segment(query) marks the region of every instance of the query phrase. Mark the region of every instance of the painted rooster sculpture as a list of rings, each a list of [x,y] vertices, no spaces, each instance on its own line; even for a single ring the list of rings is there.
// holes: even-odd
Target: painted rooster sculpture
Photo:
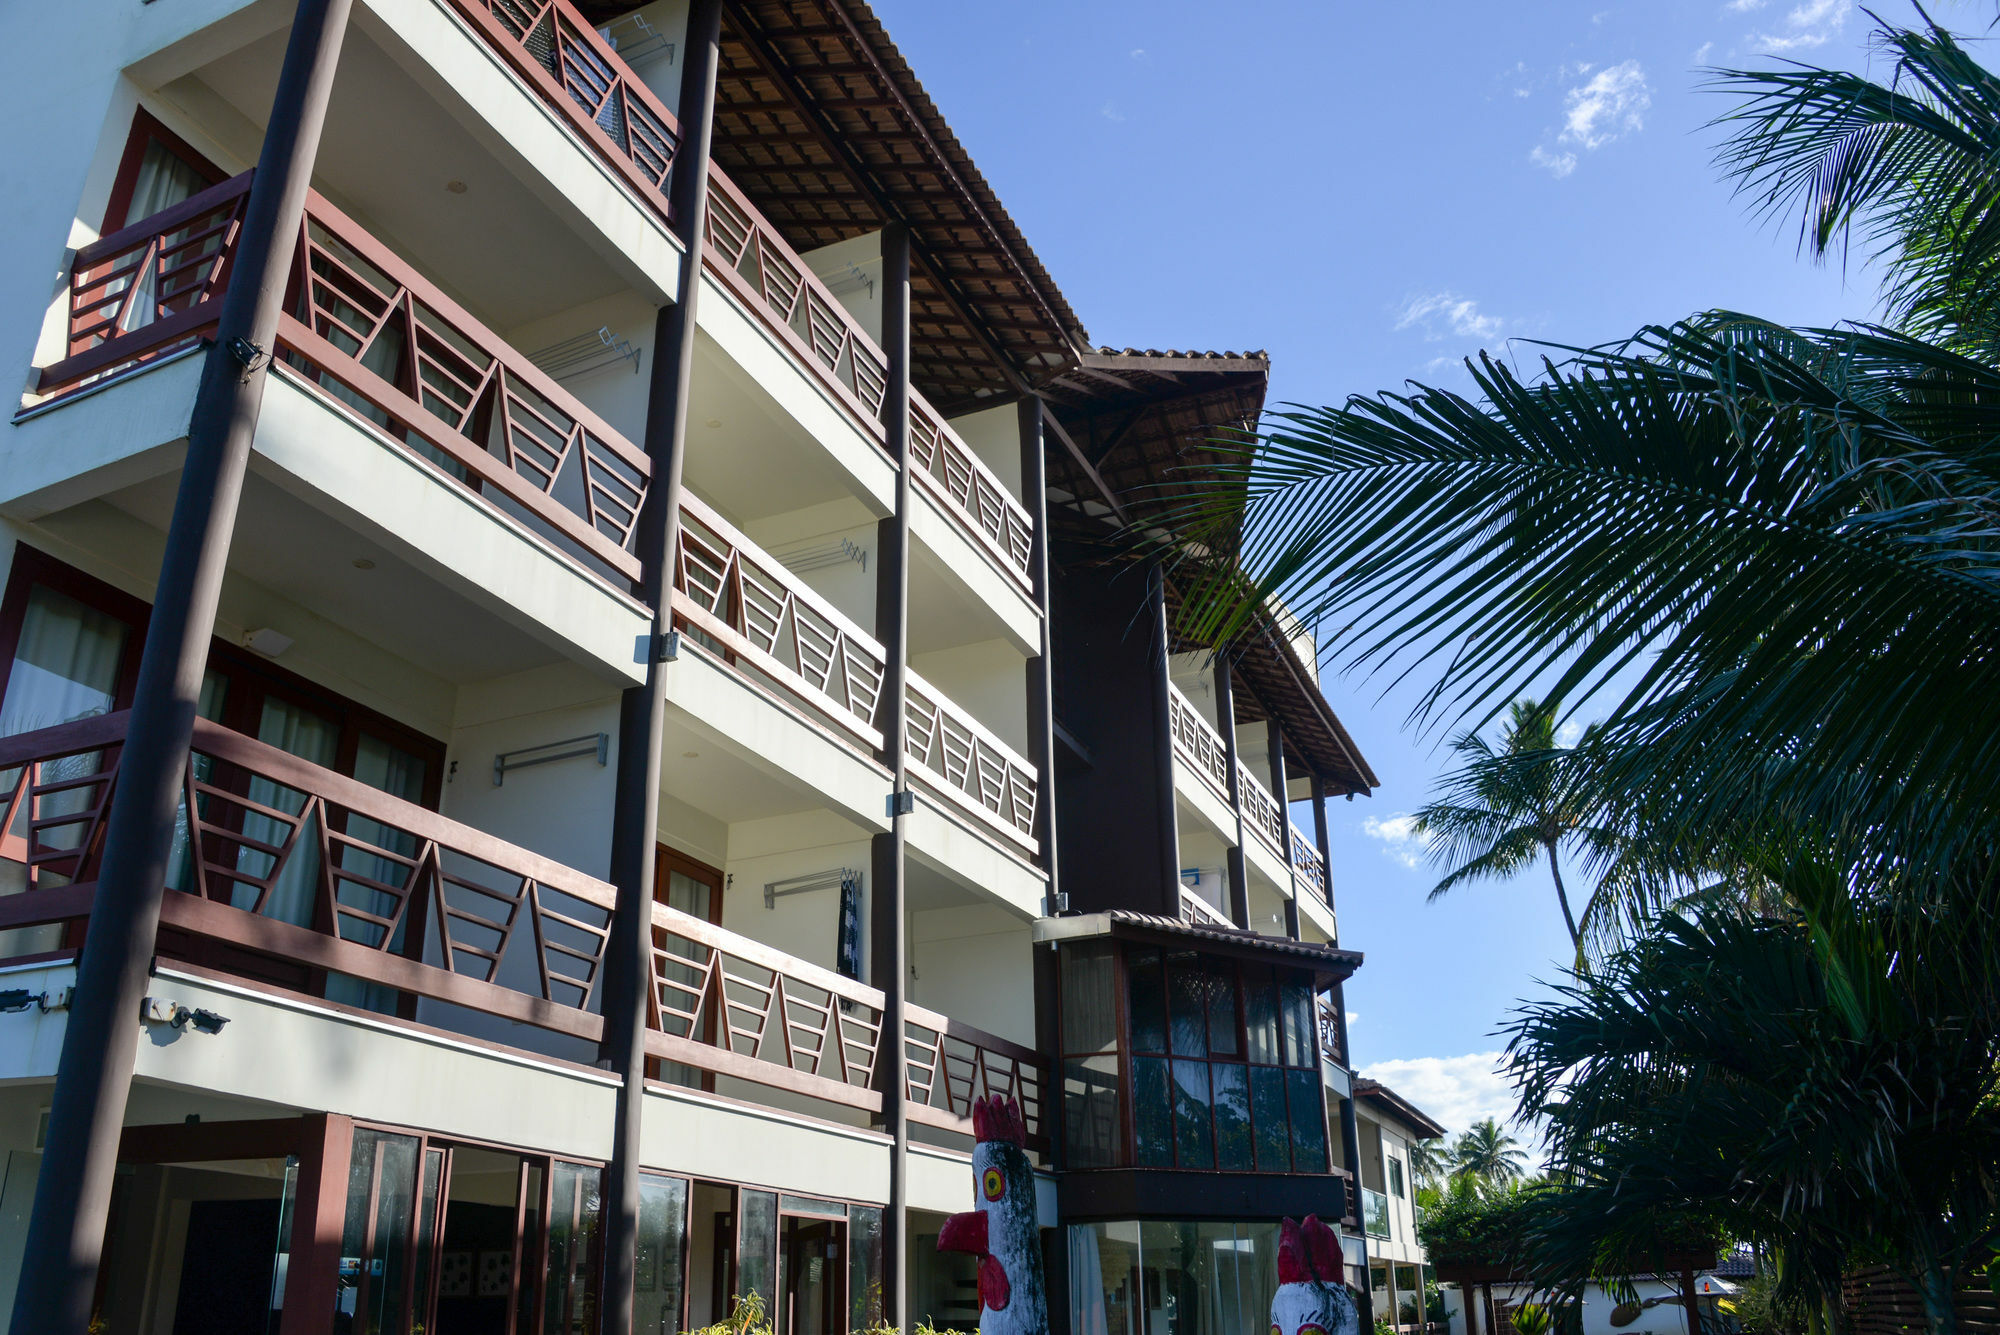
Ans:
[[[1272,1299],[1270,1335],[1359,1335],[1359,1310],[1343,1278],[1342,1248],[1335,1231],[1311,1214],[1301,1224],[1288,1217],[1282,1220],[1278,1258],[1279,1285]]]
[[[975,1210],[950,1216],[939,1234],[938,1250],[968,1253],[979,1258],[980,1335],[1047,1335],[1047,1305],[1039,1242],[1033,1171],[1025,1150],[1026,1127],[1018,1102],[997,1096],[975,1100],[972,1113],[976,1140],[972,1156],[975,1184]]]

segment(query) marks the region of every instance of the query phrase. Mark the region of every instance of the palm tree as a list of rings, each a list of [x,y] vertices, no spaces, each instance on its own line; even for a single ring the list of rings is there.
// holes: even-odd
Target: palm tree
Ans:
[[[1489,1116],[1463,1132],[1453,1146],[1453,1158],[1456,1172],[1476,1181],[1488,1191],[1503,1188],[1522,1177],[1525,1170],[1526,1155],[1515,1138],[1504,1131],[1495,1118]]]
[[[1189,634],[1212,643],[1275,595],[1305,621],[1341,625],[1351,668],[1435,671],[1419,716],[1482,726],[1525,692],[1575,702],[1636,676],[1600,728],[1600,797],[1606,805],[1673,794],[1661,817],[1697,841],[1718,827],[1775,813],[1818,821],[1853,859],[1937,872],[2000,828],[2000,527],[2000,281],[2000,146],[2000,85],[1939,28],[1881,34],[1899,61],[1890,85],[1804,67],[1721,76],[1751,99],[1732,119],[1723,166],[1767,209],[1804,208],[1808,248],[1823,254],[1859,225],[1889,266],[1888,316],[1904,325],[1793,329],[1726,311],[1645,329],[1622,346],[1566,350],[1529,381],[1489,355],[1469,364],[1476,394],[1424,387],[1276,414],[1230,478],[1183,508],[1176,526]]]
[[[1421,1187],[1435,1189],[1450,1173],[1454,1165],[1453,1157],[1440,1137],[1410,1141],[1407,1151],[1408,1165],[1414,1180]]]
[[[1526,1113],[1543,1119],[1553,1168],[1564,1185],[1535,1229],[1537,1273],[1582,1277],[1680,1230],[1754,1238],[1777,1254],[1780,1297],[1837,1315],[1841,1274],[1858,1259],[1886,1261],[1917,1288],[1932,1335],[1951,1335],[1954,1291],[1987,1266],[2000,1229],[2000,970],[2000,884],[1985,870],[1921,899],[1826,861],[1816,846],[1773,853],[1765,872],[1785,886],[1792,912],[1766,917],[1721,904],[1695,915],[1671,915],[1648,937],[1522,1011],[1510,1027],[1509,1061]]]
[[[1584,844],[1599,852],[1614,849],[1624,841],[1618,830],[1588,823],[1589,813],[1573,799],[1575,791],[1561,783],[1556,758],[1556,707],[1524,698],[1512,703],[1496,744],[1473,731],[1454,739],[1452,750],[1464,765],[1442,781],[1442,793],[1417,813],[1416,824],[1434,860],[1452,867],[1428,894],[1433,903],[1467,881],[1512,877],[1545,857],[1573,947],[1581,956],[1584,941],[1562,875],[1558,854],[1569,844]]]

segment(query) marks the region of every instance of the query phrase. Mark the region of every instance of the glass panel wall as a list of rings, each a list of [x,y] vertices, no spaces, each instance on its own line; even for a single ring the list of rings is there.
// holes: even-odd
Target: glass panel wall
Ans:
[[[1144,1222],[1073,1224],[1068,1231],[1071,1277],[1071,1327],[1075,1335],[1262,1335],[1269,1327],[1269,1306],[1277,1286],[1278,1224],[1261,1222]]]

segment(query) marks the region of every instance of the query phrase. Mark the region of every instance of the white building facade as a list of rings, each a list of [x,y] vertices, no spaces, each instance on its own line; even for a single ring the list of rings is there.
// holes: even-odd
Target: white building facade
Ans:
[[[1363,1279],[1362,1200],[1390,1153],[1347,1068],[1340,988],[1361,957],[1338,945],[1323,802],[1376,782],[1317,689],[1312,646],[1275,615],[1226,647],[1183,642],[1169,570],[1106,560],[1105,544],[1192,442],[1256,419],[1269,369],[1263,357],[1097,350],[865,4],[820,0],[572,4],[572,0],[79,0],[0,14],[19,146],[0,229],[0,352],[24,383],[0,461],[0,1312],[84,1314],[105,1332],[676,1332],[727,1319],[753,1298],[779,1335],[978,1322],[972,1260],[936,1252],[940,1224],[969,1200],[972,1100],[997,1094],[1024,1105],[1055,1327],[1152,1335],[1262,1331],[1280,1216],[1320,1212],[1351,1234],[1350,1281]],[[142,790],[144,743],[178,707],[181,729],[152,879],[133,882],[111,830]],[[116,1093],[75,1101],[98,969],[147,898],[159,915],[126,950],[146,995],[99,1030]],[[217,402],[241,404],[248,459],[221,536],[190,535],[184,517]],[[175,704],[140,669],[162,608],[189,609],[199,691]],[[261,246],[273,254],[269,337],[230,339],[230,295]],[[219,573],[213,608],[163,570],[200,542]],[[278,138],[308,167],[290,204],[273,184]],[[76,1108],[113,1110],[109,1137],[80,1133]],[[21,1315],[15,1331],[67,1330],[68,1316]],[[283,71],[324,75],[317,106]],[[84,1204],[52,1217],[54,1181]]]

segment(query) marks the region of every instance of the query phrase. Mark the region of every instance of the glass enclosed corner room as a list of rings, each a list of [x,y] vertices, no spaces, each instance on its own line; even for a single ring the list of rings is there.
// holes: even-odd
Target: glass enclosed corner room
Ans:
[[[1283,1174],[1329,1174],[1327,1098],[1321,1080],[1313,972],[1214,956],[1191,949],[1096,939],[1061,944],[1063,1078],[1069,1168],[1076,1170],[1131,1167]]]

